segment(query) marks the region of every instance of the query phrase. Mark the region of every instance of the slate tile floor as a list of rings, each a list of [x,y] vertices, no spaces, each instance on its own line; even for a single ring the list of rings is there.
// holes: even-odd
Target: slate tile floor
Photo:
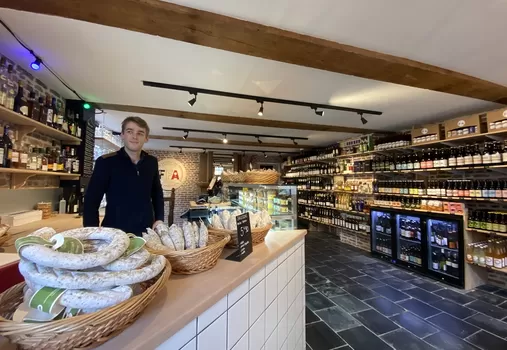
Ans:
[[[472,291],[466,291],[448,286],[371,257],[368,253],[342,243],[327,233],[311,232],[306,239],[306,334],[308,350],[380,350],[384,349],[415,350],[438,349],[447,350],[492,349],[507,349],[507,290],[485,284]]]

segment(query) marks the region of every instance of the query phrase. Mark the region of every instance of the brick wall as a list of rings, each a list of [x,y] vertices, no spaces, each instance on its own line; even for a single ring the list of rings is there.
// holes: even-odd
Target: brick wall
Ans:
[[[198,184],[199,180],[199,153],[181,153],[167,151],[153,150],[145,150],[150,154],[156,157],[160,161],[164,159],[171,158],[178,160],[182,163],[186,170],[186,179],[182,186],[174,191],[176,198],[174,212],[175,223],[180,225],[186,220],[180,219],[181,215],[188,210],[190,201],[197,199],[200,192]],[[165,212],[166,221],[168,214],[168,203],[166,203]],[[169,196],[171,192],[168,192],[163,195]]]

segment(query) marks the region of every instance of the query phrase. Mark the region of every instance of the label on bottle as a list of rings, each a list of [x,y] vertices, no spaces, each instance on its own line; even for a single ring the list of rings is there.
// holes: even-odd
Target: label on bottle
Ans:
[[[47,123],[53,123],[53,111],[52,109],[48,109],[47,112]]]
[[[464,164],[467,165],[472,165],[473,163],[473,157],[470,155],[466,155],[464,158]]]
[[[12,163],[19,163],[19,157],[20,155],[18,151],[14,151],[13,149],[11,157]]]
[[[504,267],[503,264],[503,259],[499,258],[494,258],[493,266],[496,268],[500,268],[499,269]]]
[[[58,164],[54,162],[52,165],[52,167],[51,167],[54,172],[58,171]]]
[[[48,171],[48,165],[45,165],[45,164],[41,166],[41,170],[44,171]]]
[[[495,198],[496,194],[496,190],[492,189],[489,189],[488,192],[488,197],[491,198]]]
[[[505,224],[500,224],[499,227],[499,232],[506,233],[507,231],[507,225]]]
[[[489,256],[487,256],[486,259],[486,265],[490,267],[494,266],[493,265],[493,257]]]
[[[456,158],[449,158],[448,162],[448,166],[451,167],[453,167],[457,165],[457,161]]]
[[[2,165],[3,167],[3,162],[5,153],[4,148],[0,148],[0,160],[2,163],[0,163],[0,165]]]
[[[452,264],[451,264],[453,269],[458,269],[459,265],[457,262],[452,262]]]
[[[507,163],[507,152],[503,152],[505,153],[502,153],[502,162]],[[507,151],[507,148],[506,149]]]
[[[477,264],[479,263],[479,259],[478,255],[474,255],[473,257],[473,261],[476,265]]]
[[[473,163],[474,165],[478,165],[482,164],[482,157],[480,153],[473,156]],[[506,155],[507,157],[507,154]]]
[[[461,157],[457,157],[456,160],[456,164],[457,166],[461,166],[464,165],[464,157],[460,156]]]
[[[493,164],[502,162],[501,161],[501,157],[500,153],[496,152],[491,155],[491,163]]]
[[[26,153],[20,153],[20,162],[21,164],[25,164],[25,167],[28,162],[28,154]]]
[[[507,198],[507,189],[503,189],[502,192],[502,198]]]
[[[447,266],[445,263],[442,267],[442,269],[445,273],[447,270]]]
[[[414,162],[413,164],[413,168],[416,169],[420,169],[421,167],[421,166],[419,162]]]
[[[490,164],[491,162],[491,155],[489,153],[485,153],[482,158],[483,162],[483,164]]]

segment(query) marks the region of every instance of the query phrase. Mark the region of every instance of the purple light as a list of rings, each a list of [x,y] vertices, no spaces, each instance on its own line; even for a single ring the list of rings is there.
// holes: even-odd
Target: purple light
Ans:
[[[32,65],[30,65],[33,70],[39,70],[41,66],[41,62],[42,63],[40,59],[36,57],[35,61],[30,64]]]

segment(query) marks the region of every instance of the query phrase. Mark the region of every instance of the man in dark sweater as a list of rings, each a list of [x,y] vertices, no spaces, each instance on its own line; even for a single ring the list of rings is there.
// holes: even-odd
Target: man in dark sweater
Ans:
[[[83,225],[87,227],[99,226],[99,217],[98,210],[104,194],[107,202],[105,216],[101,226],[117,228],[129,233],[135,234],[139,236],[149,227],[153,227],[159,222],[164,220],[164,212],[163,191],[161,185],[157,159],[142,150],[143,146],[148,140],[149,128],[146,122],[138,117],[128,117],[122,123],[122,131],[121,136],[125,144],[119,151],[104,155],[98,158],[84,198]]]

